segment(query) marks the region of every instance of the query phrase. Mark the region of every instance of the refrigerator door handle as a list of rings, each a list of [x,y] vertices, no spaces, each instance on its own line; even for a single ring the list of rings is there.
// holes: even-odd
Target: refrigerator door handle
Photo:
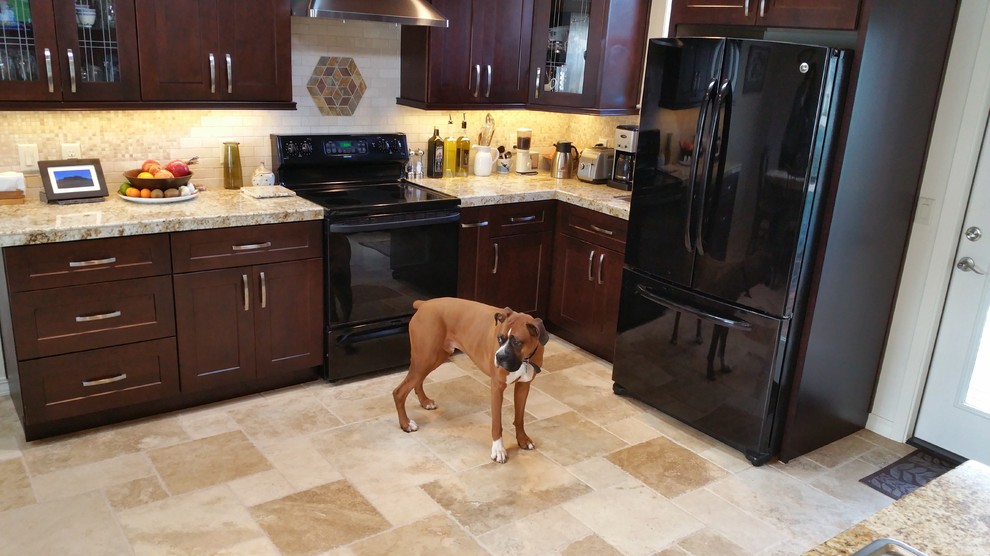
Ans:
[[[752,325],[746,321],[714,314],[697,307],[690,306],[670,300],[650,291],[648,287],[638,283],[634,292],[649,301],[662,306],[671,308],[678,311],[688,313],[700,318],[724,327],[745,331],[752,331]]]
[[[709,136],[710,144],[705,155],[703,175],[701,183],[699,216],[697,220],[695,243],[698,255],[704,256],[703,231],[704,218],[708,208],[706,204],[707,189],[712,177],[710,173],[714,166],[712,157],[715,153],[716,146],[719,150],[719,163],[723,164],[726,150],[728,130],[730,116],[732,92],[731,81],[724,78],[714,101],[714,111],[712,116]],[[720,120],[724,122],[722,131],[719,135],[723,140],[717,140]],[[725,118],[720,117],[724,105],[725,109]]]
[[[697,175],[698,155],[698,147],[696,144],[692,157],[689,176],[689,188],[687,194],[684,234],[684,244],[686,251],[690,253],[694,251],[694,245],[692,244],[691,223],[693,208],[694,187]],[[713,79],[708,86],[702,101],[698,116],[695,137],[699,139],[703,137],[704,125],[717,83],[717,79]]]

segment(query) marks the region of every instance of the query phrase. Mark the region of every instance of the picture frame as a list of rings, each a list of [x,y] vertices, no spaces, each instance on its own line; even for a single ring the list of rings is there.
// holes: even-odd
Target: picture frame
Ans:
[[[49,203],[64,204],[86,202],[101,202],[108,194],[99,159],[69,159],[67,160],[38,160],[38,165],[44,188],[45,200]]]
[[[770,50],[769,48],[760,46],[752,45],[749,50],[743,78],[743,93],[753,93],[762,91],[768,67]]]

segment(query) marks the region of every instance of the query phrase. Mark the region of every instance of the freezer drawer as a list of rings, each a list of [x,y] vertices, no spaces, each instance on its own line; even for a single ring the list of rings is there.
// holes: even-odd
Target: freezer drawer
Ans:
[[[756,466],[765,462],[772,456],[771,436],[778,396],[785,339],[789,322],[768,317],[698,295],[686,290],[642,276],[628,269],[624,271],[613,372],[616,393],[631,395],[742,452]]]

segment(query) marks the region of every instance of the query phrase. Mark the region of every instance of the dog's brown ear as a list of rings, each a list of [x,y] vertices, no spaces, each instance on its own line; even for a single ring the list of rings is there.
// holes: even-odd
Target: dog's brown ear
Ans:
[[[505,310],[496,312],[494,315],[494,320],[495,318],[496,325],[505,321],[509,314],[511,313],[511,309],[507,309]]]
[[[537,318],[531,323],[527,323],[530,333],[534,336],[538,337],[539,343],[542,345],[546,345],[549,340],[549,335],[544,326],[542,319]]]

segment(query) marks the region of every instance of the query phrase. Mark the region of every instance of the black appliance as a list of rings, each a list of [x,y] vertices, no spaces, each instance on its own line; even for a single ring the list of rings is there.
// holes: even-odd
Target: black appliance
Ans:
[[[848,52],[822,47],[737,39],[652,39],[649,44],[631,200],[628,234],[613,371],[615,392],[632,395],[740,451],[756,466],[765,462],[778,452],[810,275],[810,261],[816,247],[822,201],[848,73]],[[660,135],[682,147],[683,156],[660,156]]]
[[[326,365],[324,378],[332,381],[409,364],[408,322],[413,312],[413,300],[456,295],[459,221],[459,199],[402,179],[408,156],[407,138],[402,134],[353,134],[349,135],[271,135],[272,157],[278,183],[325,208]]]
[[[615,132],[615,156],[611,175],[607,182],[608,186],[627,191],[631,190],[634,175],[636,152],[638,144],[639,128],[634,125],[618,125]]]

